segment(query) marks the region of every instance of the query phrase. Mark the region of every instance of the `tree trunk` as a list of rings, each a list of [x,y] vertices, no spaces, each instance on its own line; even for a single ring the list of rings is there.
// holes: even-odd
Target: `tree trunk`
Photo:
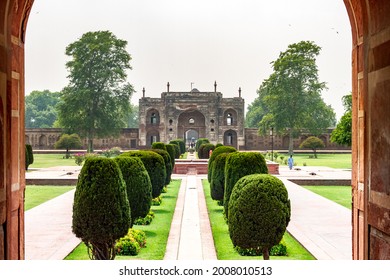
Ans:
[[[88,138],[88,144],[87,151],[88,153],[92,153],[94,152],[93,145],[93,140],[92,138]]]
[[[293,153],[293,133],[291,129],[289,132],[289,155],[292,155]]]
[[[268,248],[263,248],[263,259],[265,260],[269,260],[269,252]]]

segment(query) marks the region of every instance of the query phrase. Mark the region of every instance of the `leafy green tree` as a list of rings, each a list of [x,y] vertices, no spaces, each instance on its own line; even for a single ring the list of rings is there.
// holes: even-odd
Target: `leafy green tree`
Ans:
[[[314,154],[314,158],[317,158],[317,152],[316,152],[318,148],[322,148],[326,146],[325,145],[323,141],[319,138],[314,136],[310,136],[301,143],[299,147],[302,148],[309,148],[313,150]]]
[[[330,140],[335,143],[337,143],[343,145],[351,146],[352,144],[352,94],[347,95],[343,96],[343,103],[345,111],[344,115],[342,116],[335,129],[332,131]]]
[[[57,119],[57,113],[56,106],[60,100],[60,92],[50,92],[48,89],[43,91],[33,91],[25,97],[25,124],[26,128],[50,128],[54,127],[54,123]]]
[[[125,121],[130,111],[130,99],[134,91],[132,85],[126,82],[127,75],[126,71],[131,69],[130,63],[131,57],[126,50],[127,42],[119,39],[109,31],[86,32],[79,40],[74,42],[67,46],[65,54],[73,58],[65,64],[69,72],[69,83],[63,90],[61,94],[61,101],[59,105],[59,120],[61,125],[69,131],[78,133],[88,141],[88,151],[93,152],[93,139],[95,138],[111,136],[119,134],[121,128],[127,126]]]
[[[70,156],[69,150],[74,149],[81,148],[82,146],[82,142],[80,138],[77,134],[70,134],[72,135],[67,134],[63,134],[59,139],[54,145],[55,148],[58,149],[66,149],[66,153],[65,157],[68,159]]]
[[[327,128],[335,124],[335,115],[334,111],[330,106],[325,104],[320,94],[326,88],[325,83],[319,81],[318,74],[318,69],[316,63],[316,57],[322,49],[311,41],[302,41],[298,43],[289,45],[287,50],[279,55],[278,59],[272,62],[273,72],[268,79],[264,81],[260,88],[264,103],[267,107],[266,113],[259,124],[259,132],[269,131],[270,126],[274,128],[275,133],[287,133],[289,136],[289,153],[293,153],[293,139],[298,136],[303,129],[309,131],[312,135],[317,135]]]
[[[260,87],[257,91],[258,97],[256,97],[254,101],[250,104],[248,106],[248,110],[246,116],[246,127],[251,128],[258,128],[263,117],[268,113],[266,104],[264,100],[265,95],[266,96],[265,92],[266,88],[262,86],[260,86]]]
[[[127,127],[130,128],[138,128],[139,126],[139,106],[137,105],[130,104],[130,113],[127,119]]]

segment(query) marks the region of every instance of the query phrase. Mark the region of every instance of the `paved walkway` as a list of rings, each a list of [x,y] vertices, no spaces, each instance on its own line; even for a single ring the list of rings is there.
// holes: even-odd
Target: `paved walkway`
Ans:
[[[297,173],[281,167],[279,176],[284,182],[288,190],[292,206],[292,215],[288,230],[299,242],[311,252],[316,259],[323,260],[346,260],[351,259],[352,251],[351,247],[352,241],[351,211],[337,204],[286,180]],[[201,182],[205,175],[190,175],[173,177],[182,179],[182,181],[169,237],[165,260],[216,260],[216,255]],[[25,222],[26,232],[26,259],[33,260],[63,259],[80,241],[71,233],[72,206],[74,190],[25,212]],[[336,176],[342,176],[335,171]],[[62,174],[65,169],[61,169]]]

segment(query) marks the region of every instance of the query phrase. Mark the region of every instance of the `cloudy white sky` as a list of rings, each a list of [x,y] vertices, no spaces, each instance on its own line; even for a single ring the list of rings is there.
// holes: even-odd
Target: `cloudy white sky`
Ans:
[[[218,90],[226,97],[236,97],[240,86],[247,106],[257,97],[256,91],[264,79],[268,78],[272,71],[270,63],[290,44],[305,40],[313,41],[323,49],[317,61],[320,80],[327,83],[328,90],[323,92],[323,99],[334,108],[339,119],[343,113],[341,97],[351,91],[351,30],[343,0],[163,0],[35,0],[29,20],[26,41],[26,93],[36,90],[60,91],[67,83],[67,71],[64,65],[69,58],[65,54],[66,46],[77,40],[88,31],[109,30],[119,38],[128,41],[127,51],[132,55],[131,64],[133,68],[128,74],[128,81],[134,85],[136,92],[131,101],[137,104],[144,86],[148,97],[159,97],[170,81],[171,91],[190,91],[192,82],[194,87],[202,91],[213,91],[213,83],[217,80]]]

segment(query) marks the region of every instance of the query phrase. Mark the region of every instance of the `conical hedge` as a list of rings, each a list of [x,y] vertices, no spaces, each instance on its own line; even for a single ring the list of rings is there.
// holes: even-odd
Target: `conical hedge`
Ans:
[[[229,201],[229,205],[228,224],[230,237],[234,245],[244,249],[251,249],[258,250],[263,253],[264,259],[269,258],[269,249],[273,246],[279,244],[284,234],[290,220],[291,208],[287,190],[282,181],[274,176],[266,174],[254,174],[242,177],[235,185]]]
[[[247,175],[254,174],[267,174],[268,170],[265,159],[264,159],[263,155],[257,152],[234,152],[229,154],[226,160],[225,169],[225,178],[224,201],[224,212],[226,219],[228,216],[228,208],[230,196],[234,186],[239,179]]]
[[[219,154],[224,153],[230,153],[238,151],[233,147],[229,146],[219,146],[215,148],[215,149],[212,153],[209,159],[208,164],[208,180],[211,184],[212,168],[212,164],[215,159]]]
[[[126,186],[121,173],[119,166],[113,159],[105,158],[87,158],[81,170],[77,184],[74,198],[73,211],[72,229],[76,236],[80,238],[88,246],[92,253],[91,258],[98,259],[111,259],[115,258],[115,251],[113,250],[116,240],[126,235],[131,223],[131,219],[130,208],[126,192]]]
[[[139,218],[143,218],[147,216],[151,207],[152,195],[152,186],[149,175],[141,159],[137,157],[117,157],[115,159],[119,166],[121,170],[126,185],[127,197],[130,204],[132,222]]]
[[[153,149],[149,150],[152,151],[158,154],[163,157],[165,166],[166,173],[165,180],[165,185],[168,185],[171,181],[171,177],[173,169],[173,167],[171,163],[171,159],[169,154],[166,150],[160,149]]]
[[[228,153],[221,153],[216,157],[212,163],[212,173],[210,186],[210,190],[211,198],[218,201],[223,201],[224,197],[225,174],[225,167],[226,159],[228,155]]]
[[[158,197],[161,193],[166,181],[166,170],[164,158],[160,155],[155,152],[151,151],[143,150],[137,151],[131,151],[123,153],[118,157],[129,156],[139,157],[142,161],[149,175],[152,185],[152,197],[154,198]]]

